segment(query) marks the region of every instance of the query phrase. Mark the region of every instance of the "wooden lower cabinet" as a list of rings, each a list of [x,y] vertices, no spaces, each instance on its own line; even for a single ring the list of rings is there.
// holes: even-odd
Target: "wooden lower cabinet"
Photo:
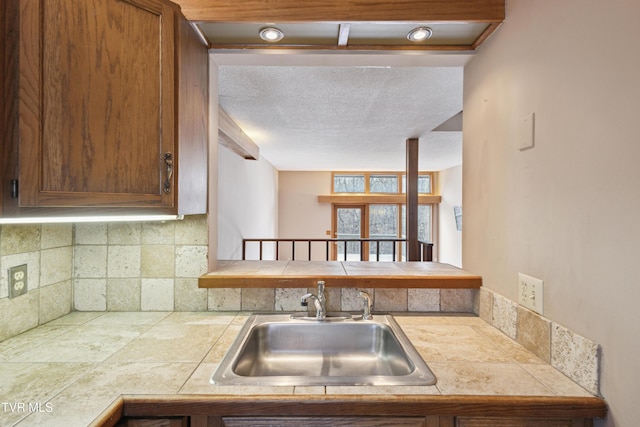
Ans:
[[[470,418],[464,417],[460,417],[456,419],[455,427],[460,427],[589,427],[593,426],[593,420],[582,418],[564,419],[551,419],[529,418],[494,418],[476,417]]]
[[[302,416],[292,417],[230,417],[195,415],[190,417],[168,418],[122,418],[114,427],[260,427],[403,427],[593,427],[593,420],[589,418],[569,418],[561,419],[527,418],[467,417],[439,416],[411,417],[386,417],[382,416],[372,417],[306,417]]]
[[[607,417],[607,408],[604,400],[596,397],[533,397],[511,396],[395,396],[391,399],[363,395],[334,397],[325,396],[300,398],[296,396],[175,396],[170,398],[159,396],[123,396],[123,402],[107,411],[95,427],[130,426],[118,423],[126,419],[167,419],[179,416],[187,418],[189,427],[379,427],[386,426],[409,427],[593,427],[593,419]]]
[[[121,419],[114,427],[189,427],[189,417],[178,417],[176,418],[144,418],[138,419],[134,418],[128,419]]]
[[[593,427],[593,419],[581,418],[561,419],[527,418],[468,417],[438,416],[414,417],[277,417],[230,417],[205,416],[201,417],[191,417],[191,427],[297,427],[301,426],[310,427],[442,427]]]
[[[429,425],[425,423],[425,417],[321,417],[271,417],[267,418],[239,417],[227,417],[222,419],[222,427],[298,427],[302,426],[309,427],[382,427],[386,426],[409,427],[425,427]]]

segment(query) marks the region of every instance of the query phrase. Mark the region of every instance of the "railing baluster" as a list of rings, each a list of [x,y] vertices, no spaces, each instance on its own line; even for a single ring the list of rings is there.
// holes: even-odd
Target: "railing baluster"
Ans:
[[[258,239],[242,239],[242,260],[246,260],[248,255],[248,250],[247,245],[251,243],[259,243],[259,260],[264,260],[265,252],[264,246],[265,242],[275,242],[275,259],[280,260],[280,242],[291,242],[291,260],[295,260],[296,252],[296,242],[307,243],[308,256],[307,258],[310,262],[312,258],[313,242],[325,242],[325,260],[328,261],[331,255],[330,245],[334,244],[336,261],[339,257],[341,243],[344,251],[343,260],[348,261],[350,243],[359,243],[360,247],[360,259],[363,260],[371,255],[371,248],[372,243],[376,245],[376,261],[380,262],[380,254],[387,255],[382,251],[387,250],[381,245],[391,244],[392,262],[402,261],[402,244],[407,239],[397,238],[373,238],[359,238],[355,239],[351,238],[337,238],[318,239],[280,239],[276,238]],[[421,256],[421,260],[426,262],[433,261],[433,243],[419,241]]]

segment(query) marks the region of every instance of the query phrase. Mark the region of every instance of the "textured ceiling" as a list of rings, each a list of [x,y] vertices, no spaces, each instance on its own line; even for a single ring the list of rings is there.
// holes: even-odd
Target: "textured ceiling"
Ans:
[[[279,170],[327,170],[346,171],[369,170],[388,171],[405,169],[405,141],[409,138],[420,138],[420,170],[440,170],[462,164],[462,133],[458,131],[433,132],[432,130],[462,110],[462,84],[463,68],[459,66],[386,66],[382,55],[378,55],[377,61],[368,61],[373,65],[323,66],[219,65],[219,104],[253,140],[260,148],[260,154]]]

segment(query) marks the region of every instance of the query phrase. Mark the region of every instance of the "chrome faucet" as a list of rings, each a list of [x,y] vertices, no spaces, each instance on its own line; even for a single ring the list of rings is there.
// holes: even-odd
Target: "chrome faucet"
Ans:
[[[359,291],[359,295],[364,301],[363,313],[362,318],[364,320],[370,320],[374,317],[371,314],[371,299],[370,295],[366,292],[362,291]]]
[[[316,310],[316,316],[317,320],[324,320],[326,317],[326,298],[324,293],[325,281],[318,281],[317,284],[318,288],[317,295],[310,293],[305,294],[301,298],[301,306],[308,306],[308,299],[313,299]]]

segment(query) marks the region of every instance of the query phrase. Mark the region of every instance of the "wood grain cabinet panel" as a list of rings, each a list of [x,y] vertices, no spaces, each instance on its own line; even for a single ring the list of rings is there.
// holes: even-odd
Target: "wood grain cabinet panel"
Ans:
[[[383,427],[387,426],[406,427],[425,427],[425,417],[231,417],[222,419],[222,427],[297,427],[301,426],[310,427]]]
[[[581,418],[577,419],[547,419],[525,418],[487,418],[483,417],[471,418],[465,418],[461,417],[456,420],[456,427],[588,427],[593,425],[591,420]]]
[[[133,419],[121,420],[115,427],[189,427],[189,421],[188,417],[181,417],[179,418],[138,419]]]
[[[125,397],[121,413],[126,417],[148,418],[152,417],[165,418],[176,414],[189,415],[189,425],[193,427],[298,426],[348,426],[371,427],[386,426],[423,427],[593,427],[593,418],[604,418],[607,414],[606,403],[600,398],[501,396],[394,395],[393,399],[377,400],[375,396],[300,396],[288,395],[256,397],[204,396],[131,396]],[[111,427],[113,407],[104,419],[103,427]]]
[[[17,63],[15,73],[18,90],[14,120],[18,120],[17,138],[7,138],[18,145],[18,166],[11,177],[3,177],[4,184],[18,176],[19,188],[18,207],[107,207],[146,208],[165,213],[206,213],[208,73],[207,50],[181,14],[178,6],[166,0],[8,0],[19,5]],[[177,184],[184,176],[196,182]],[[191,162],[187,166],[179,159],[183,155]],[[180,200],[189,200],[181,209]]]

